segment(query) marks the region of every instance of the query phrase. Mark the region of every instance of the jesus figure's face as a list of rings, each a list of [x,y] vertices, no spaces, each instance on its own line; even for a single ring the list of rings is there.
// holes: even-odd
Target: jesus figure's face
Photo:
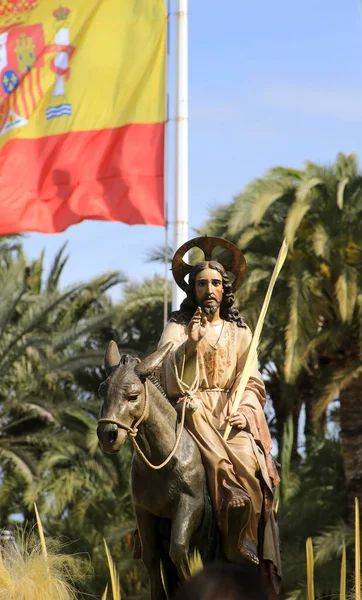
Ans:
[[[215,270],[210,268],[206,268],[198,273],[195,278],[195,295],[198,304],[206,314],[215,314],[221,304],[223,296],[223,283],[221,274]]]

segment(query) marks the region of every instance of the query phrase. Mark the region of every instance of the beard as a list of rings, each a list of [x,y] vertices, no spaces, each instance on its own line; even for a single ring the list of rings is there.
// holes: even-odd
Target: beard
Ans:
[[[215,305],[213,306],[209,306],[205,304],[205,302],[201,304],[202,312],[203,312],[207,315],[213,315],[216,313],[220,306],[221,302],[214,299],[215,303]]]

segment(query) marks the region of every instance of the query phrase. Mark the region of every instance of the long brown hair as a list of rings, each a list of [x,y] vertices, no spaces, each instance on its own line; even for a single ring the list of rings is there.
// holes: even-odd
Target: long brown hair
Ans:
[[[190,272],[188,285],[186,289],[186,297],[181,304],[180,309],[171,313],[169,320],[178,323],[189,323],[198,306],[195,294],[195,281],[196,275],[205,269],[209,268],[215,270],[222,276],[223,290],[223,296],[220,308],[220,317],[227,321],[236,323],[238,327],[246,328],[245,323],[238,310],[234,305],[235,299],[231,284],[224,268],[218,261],[205,261],[195,264]]]

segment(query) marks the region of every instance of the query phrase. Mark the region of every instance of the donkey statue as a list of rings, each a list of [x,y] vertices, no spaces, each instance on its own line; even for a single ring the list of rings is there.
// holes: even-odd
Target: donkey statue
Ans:
[[[161,365],[173,345],[169,343],[141,361],[128,355],[120,355],[116,342],[110,341],[105,354],[105,368],[108,378],[100,385],[100,394],[103,401],[97,431],[102,451],[112,454],[120,450],[129,435],[135,446],[132,468],[131,485],[142,551],[142,559],[147,569],[150,581],[152,600],[165,600],[174,593],[185,572],[186,559],[191,551],[197,547],[205,563],[213,558],[216,545],[217,533],[200,453],[195,443],[185,429],[181,430],[176,411],[167,399],[153,374]]]

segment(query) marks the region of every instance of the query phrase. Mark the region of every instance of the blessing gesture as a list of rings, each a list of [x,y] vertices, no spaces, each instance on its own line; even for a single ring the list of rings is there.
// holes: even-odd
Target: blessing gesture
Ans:
[[[198,307],[189,323],[188,328],[188,338],[189,342],[198,343],[205,335],[209,326],[209,323],[207,319],[206,315],[202,314],[201,307]]]

